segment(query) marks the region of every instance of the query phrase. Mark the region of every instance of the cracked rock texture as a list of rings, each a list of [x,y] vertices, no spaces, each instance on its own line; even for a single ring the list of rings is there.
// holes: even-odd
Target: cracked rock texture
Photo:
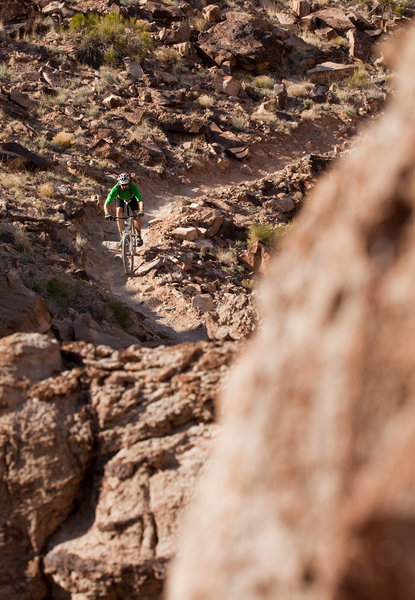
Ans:
[[[195,480],[207,457],[215,431],[213,423],[215,394],[222,381],[235,350],[235,343],[217,345],[207,342],[151,349],[134,346],[117,352],[108,347],[77,342],[61,347],[57,341],[40,334],[17,333],[0,340],[0,374],[0,503],[3,508],[0,518],[0,552],[3,567],[0,576],[0,598],[42,600],[46,597],[83,599],[136,598],[141,600],[160,597],[167,563],[175,550],[177,523],[183,508],[190,500]]]

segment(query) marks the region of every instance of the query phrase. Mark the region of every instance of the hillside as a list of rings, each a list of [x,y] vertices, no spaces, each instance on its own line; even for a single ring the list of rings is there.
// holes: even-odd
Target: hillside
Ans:
[[[251,2],[225,1],[210,5],[201,1],[93,0],[13,0],[0,8],[0,293],[0,423],[1,489],[0,545],[7,566],[0,578],[0,596],[11,600],[161,598],[166,567],[176,550],[177,527],[217,433],[218,394],[226,384],[231,365],[264,320],[259,285],[274,254],[284,253],[282,241],[295,227],[318,179],[366,140],[366,127],[381,117],[395,91],[394,67],[389,64],[387,46],[415,17],[415,2],[308,2],[304,0]],[[138,250],[132,277],[123,272],[116,225],[103,219],[103,202],[121,170],[131,172],[145,200],[143,247]]]

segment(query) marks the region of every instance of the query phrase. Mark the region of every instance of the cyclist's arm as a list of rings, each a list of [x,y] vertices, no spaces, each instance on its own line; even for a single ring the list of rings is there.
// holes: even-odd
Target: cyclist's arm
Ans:
[[[134,195],[138,202],[139,206],[139,211],[142,212],[144,211],[144,205],[142,197],[140,192],[136,184],[132,183],[131,185],[131,189]]]
[[[109,206],[113,200],[117,195],[118,191],[118,185],[115,185],[111,190],[109,193],[107,198],[104,204],[104,211],[105,215],[106,215],[110,214],[109,207]]]

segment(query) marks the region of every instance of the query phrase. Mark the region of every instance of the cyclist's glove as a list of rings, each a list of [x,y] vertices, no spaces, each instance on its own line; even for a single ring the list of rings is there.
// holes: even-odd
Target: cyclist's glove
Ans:
[[[105,215],[105,219],[110,221],[115,219],[114,218],[112,215],[111,215]]]
[[[138,216],[140,217],[144,216],[144,211],[140,211],[139,213],[138,211]]]

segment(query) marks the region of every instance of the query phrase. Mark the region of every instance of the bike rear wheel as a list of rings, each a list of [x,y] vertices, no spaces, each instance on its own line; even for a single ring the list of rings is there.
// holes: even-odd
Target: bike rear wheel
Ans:
[[[134,263],[134,259],[133,242],[131,235],[128,233],[123,235],[122,242],[122,257],[124,269],[127,275],[133,274]]]

